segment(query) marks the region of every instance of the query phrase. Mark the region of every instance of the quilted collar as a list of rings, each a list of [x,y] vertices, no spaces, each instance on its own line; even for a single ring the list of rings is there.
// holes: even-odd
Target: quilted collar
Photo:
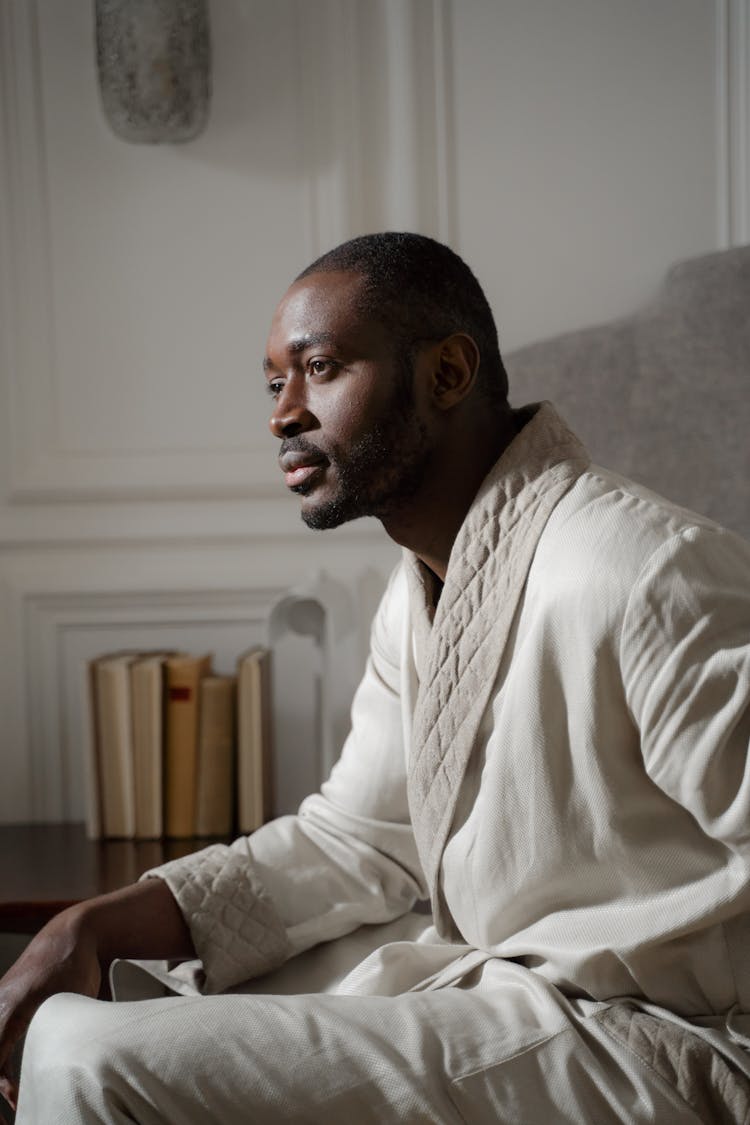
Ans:
[[[435,608],[433,576],[411,552],[404,552],[420,683],[415,707],[408,784],[411,818],[437,924],[447,932],[446,911],[438,892],[440,863],[455,811],[459,789],[496,676],[522,589],[539,539],[553,509],[590,463],[587,452],[548,402],[523,408],[530,418],[484,480],[458,534],[450,556],[444,588]]]

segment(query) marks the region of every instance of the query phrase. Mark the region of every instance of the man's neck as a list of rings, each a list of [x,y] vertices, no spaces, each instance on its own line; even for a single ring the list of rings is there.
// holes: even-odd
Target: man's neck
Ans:
[[[470,441],[460,441],[455,449],[441,449],[435,457],[435,471],[431,472],[412,503],[382,520],[385,530],[396,543],[410,550],[444,583],[446,577],[450,555],[457,535],[484,479],[517,433],[515,415],[509,414],[501,426],[495,427],[492,433],[472,433]]]

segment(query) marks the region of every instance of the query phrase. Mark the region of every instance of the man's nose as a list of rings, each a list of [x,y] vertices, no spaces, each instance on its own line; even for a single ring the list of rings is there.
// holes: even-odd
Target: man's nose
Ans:
[[[276,400],[274,410],[269,421],[269,427],[273,435],[278,438],[291,437],[313,428],[315,419],[303,400],[291,393],[291,388],[287,385]]]

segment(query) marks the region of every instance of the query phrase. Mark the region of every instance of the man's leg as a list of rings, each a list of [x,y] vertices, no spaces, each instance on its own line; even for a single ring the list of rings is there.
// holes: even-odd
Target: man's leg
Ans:
[[[604,1125],[661,1121],[674,1125],[697,1125],[701,1118],[646,1064],[602,1032],[596,1019],[577,1018],[565,1002],[547,1011],[512,981],[505,1005],[499,995],[455,988],[407,994],[394,998],[332,995],[185,997],[127,1003],[106,1003],[69,995],[56,996],[42,1006],[29,1031],[23,1065],[18,1125],[90,1125],[95,1122],[111,1125],[212,1125],[294,1122],[365,1125],[508,1122],[512,1125]],[[538,1016],[553,1014],[549,1026],[538,1025]]]

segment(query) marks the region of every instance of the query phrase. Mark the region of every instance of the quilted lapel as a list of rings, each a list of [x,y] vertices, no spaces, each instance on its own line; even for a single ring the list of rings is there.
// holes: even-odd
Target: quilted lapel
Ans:
[[[486,478],[458,534],[450,558],[446,580],[429,634],[420,628],[420,685],[415,708],[408,785],[410,812],[419,852],[438,921],[441,909],[438,891],[440,861],[451,826],[459,789],[491,691],[516,609],[538,541],[553,509],[590,462],[586,451],[548,403],[542,404]],[[421,622],[426,590],[423,565],[412,555],[407,566],[411,601]]]

